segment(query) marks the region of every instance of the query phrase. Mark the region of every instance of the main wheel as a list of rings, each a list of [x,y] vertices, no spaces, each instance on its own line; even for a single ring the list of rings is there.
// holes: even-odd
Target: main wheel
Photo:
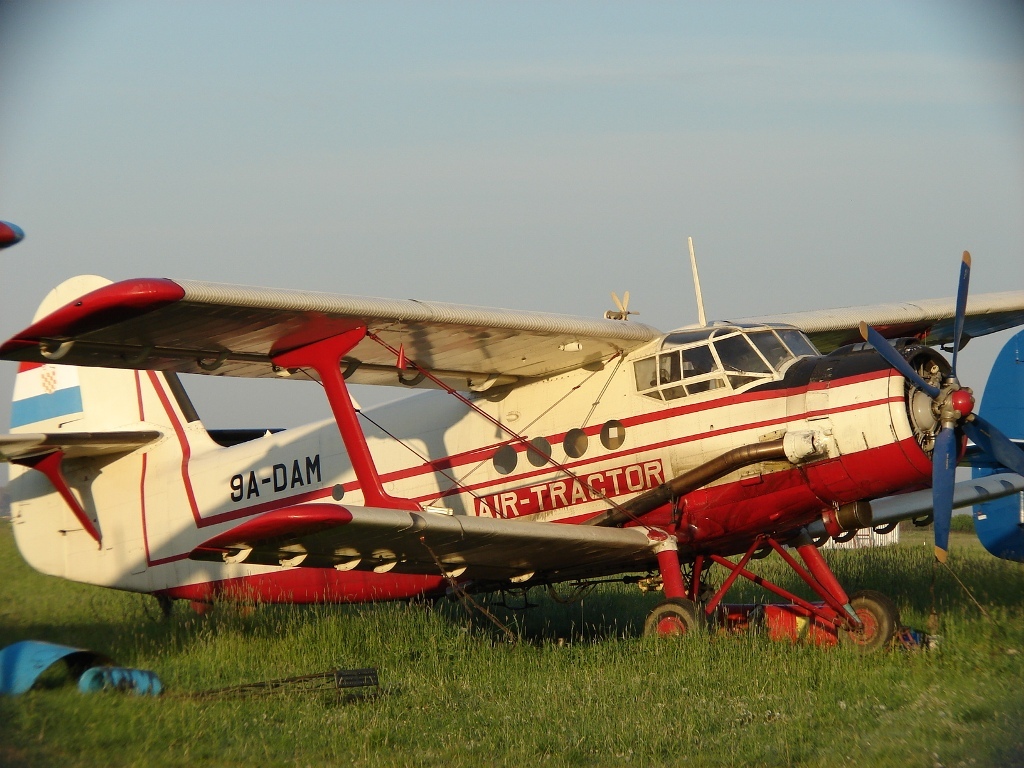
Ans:
[[[700,625],[700,614],[696,605],[688,599],[670,598],[656,607],[645,621],[644,630],[645,636],[683,636],[694,632]]]
[[[849,603],[863,623],[863,629],[851,631],[839,630],[840,641],[865,652],[873,651],[888,645],[894,634],[901,625],[898,611],[894,603],[885,594],[872,590],[865,590],[854,593]]]

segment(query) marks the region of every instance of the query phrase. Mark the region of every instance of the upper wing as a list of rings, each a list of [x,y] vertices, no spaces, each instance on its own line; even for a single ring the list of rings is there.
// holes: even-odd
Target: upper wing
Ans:
[[[483,389],[525,378],[543,377],[603,361],[660,337],[662,332],[643,324],[542,313],[406,300],[372,298],[161,279],[139,279],[104,285],[40,319],[0,347],[0,358],[94,366],[171,370],[179,372],[256,377],[288,375],[271,364],[272,356],[362,325],[392,348],[404,347],[407,357],[457,389]],[[858,326],[863,319],[888,337],[918,335],[933,344],[951,340],[955,301],[950,298],[763,316],[742,320],[751,323],[787,323],[805,330],[823,352],[859,339]],[[1024,291],[970,296],[964,333],[974,337],[1024,323]],[[397,385],[403,382],[395,367],[394,354],[368,336],[346,358],[346,375],[352,383]]]
[[[739,323],[784,323],[796,326],[806,332],[821,352],[826,354],[839,346],[860,341],[859,324],[862,320],[873,327],[886,338],[917,336],[930,345],[952,342],[955,311],[955,297],[943,299],[929,299],[903,303],[894,303],[770,315],[741,319]],[[964,329],[967,338],[988,334],[1024,324],[1024,291],[1005,292],[973,295],[969,297]]]
[[[458,578],[482,581],[561,581],[578,577],[646,570],[654,566],[657,551],[666,537],[636,527],[621,529],[509,520],[318,503],[310,503],[267,512],[215,536],[192,551],[191,559],[278,565],[326,567],[439,575],[441,571]]]
[[[90,366],[138,368],[252,377],[288,375],[271,364],[271,356],[336,334],[362,324],[393,348],[403,346],[407,357],[457,389],[481,389],[527,377],[545,376],[606,360],[661,336],[659,330],[642,324],[541,313],[428,302],[361,297],[161,279],[138,279],[104,285],[41,319],[0,346],[0,358]],[[352,384],[400,384],[393,353],[367,336],[346,358],[346,374]]]

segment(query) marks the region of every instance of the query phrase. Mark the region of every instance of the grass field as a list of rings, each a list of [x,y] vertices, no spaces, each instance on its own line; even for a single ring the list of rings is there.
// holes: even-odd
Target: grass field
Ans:
[[[993,618],[986,621],[948,573],[938,572],[934,591],[942,641],[938,650],[857,655],[854,651],[772,643],[762,636],[647,639],[638,636],[644,617],[659,597],[618,585],[605,586],[575,604],[561,605],[540,592],[530,594],[538,606],[522,612],[491,606],[520,638],[511,644],[487,621],[470,626],[458,604],[419,605],[219,607],[203,618],[178,605],[169,621],[161,619],[152,599],[60,581],[31,572],[15,551],[9,522],[0,525],[0,647],[22,639],[43,639],[105,652],[122,665],[156,670],[167,694],[152,699],[115,693],[86,695],[51,673],[29,694],[0,700],[0,766],[302,765],[553,765],[1024,765],[1024,567],[989,557],[966,536],[954,536],[950,563]],[[845,586],[883,590],[894,598],[907,625],[924,628],[930,608],[931,549],[915,542],[885,549],[829,553],[828,558]],[[376,698],[343,702],[331,691],[286,691],[269,694],[196,698],[190,694],[214,688],[348,667],[378,667],[384,692]],[[791,589],[797,586],[772,557],[756,566]],[[735,591],[734,602],[764,599],[752,588]]]

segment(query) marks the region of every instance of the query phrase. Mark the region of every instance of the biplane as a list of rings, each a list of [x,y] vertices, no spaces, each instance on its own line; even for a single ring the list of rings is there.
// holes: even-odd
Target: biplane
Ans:
[[[946,554],[954,495],[954,470],[968,437],[995,462],[1024,475],[1024,453],[975,412],[973,394],[956,379],[957,352],[970,338],[1024,324],[1024,291],[966,296],[971,262],[965,253],[957,298],[784,314],[689,326],[667,333],[632,320],[623,302],[606,319],[178,280],[72,278],[47,295],[31,325],[0,346],[0,359],[18,361],[10,435],[0,438],[0,453],[12,464],[10,488],[16,542],[28,563],[44,573],[173,600],[211,601],[222,597],[294,602],[388,600],[460,590],[485,592],[631,575],[663,589],[664,599],[648,616],[645,632],[683,634],[718,614],[727,591],[740,577],[758,583],[822,629],[866,649],[882,646],[899,624],[894,605],[883,594],[845,592],[818,551],[821,538],[876,524],[873,500],[931,487],[937,558]],[[181,383],[180,374],[313,380],[322,385],[333,419],[284,430],[207,430]],[[806,600],[748,570],[750,559],[773,553],[784,560],[819,599]],[[359,410],[348,392],[353,383],[423,390],[386,406]],[[707,574],[724,568],[725,580],[715,589]],[[948,344],[951,363],[935,348]]]

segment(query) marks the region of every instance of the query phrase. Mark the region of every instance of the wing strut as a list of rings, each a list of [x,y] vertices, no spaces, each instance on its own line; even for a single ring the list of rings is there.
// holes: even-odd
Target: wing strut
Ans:
[[[364,339],[367,332],[366,326],[361,324],[339,334],[272,356],[273,363],[283,368],[313,368],[319,375],[362,492],[365,506],[419,511],[419,506],[411,500],[393,497],[385,491],[362,430],[341,369],[341,359]]]

